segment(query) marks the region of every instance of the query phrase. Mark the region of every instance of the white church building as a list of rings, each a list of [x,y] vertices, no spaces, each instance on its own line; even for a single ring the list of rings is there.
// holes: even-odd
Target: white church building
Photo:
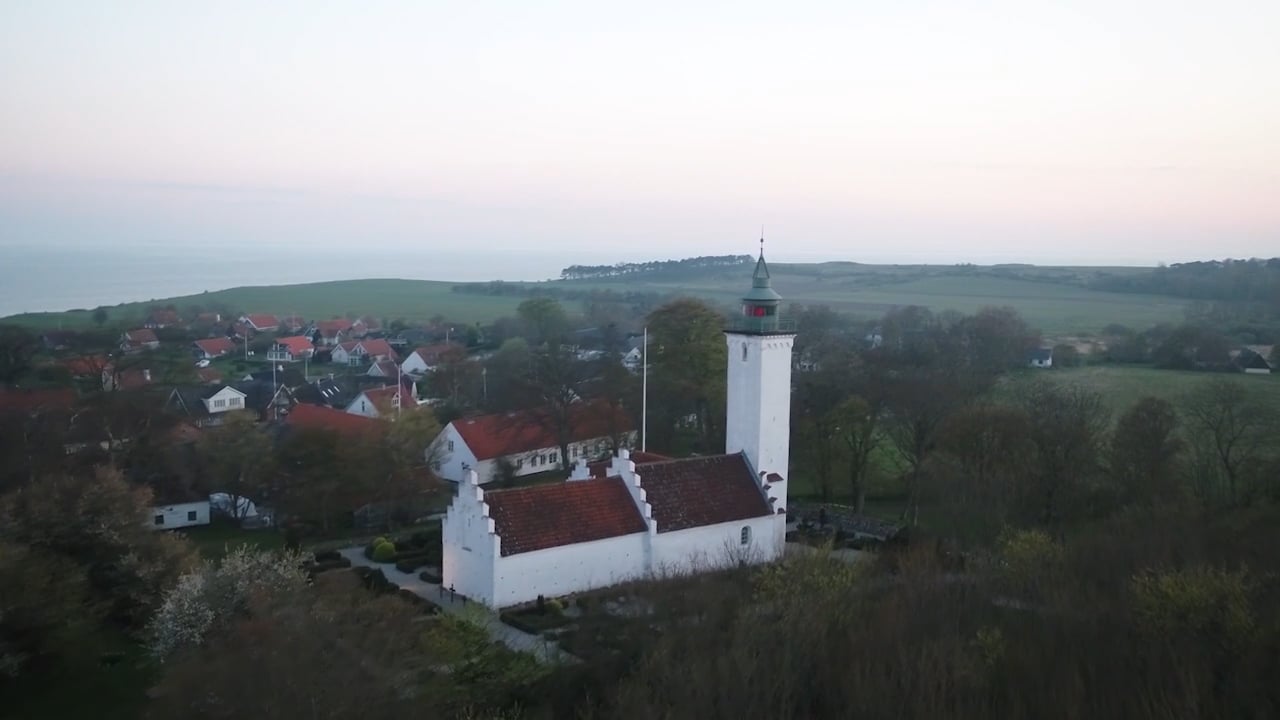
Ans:
[[[778,315],[781,298],[772,288],[762,252],[755,269],[752,288],[743,301],[742,316],[724,331],[728,345],[726,454],[682,459],[667,459],[620,450],[608,464],[578,464],[566,482],[503,490],[485,490],[475,470],[468,470],[443,521],[443,583],[464,595],[495,608],[613,585],[634,579],[700,571],[777,559],[784,550],[787,500],[791,357],[795,334],[783,328]]]

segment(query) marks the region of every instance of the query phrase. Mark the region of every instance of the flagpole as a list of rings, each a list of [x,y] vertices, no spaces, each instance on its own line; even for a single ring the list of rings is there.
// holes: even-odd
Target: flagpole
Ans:
[[[642,364],[642,418],[641,441],[641,451],[646,453],[647,449],[647,367],[647,325],[643,332]]]

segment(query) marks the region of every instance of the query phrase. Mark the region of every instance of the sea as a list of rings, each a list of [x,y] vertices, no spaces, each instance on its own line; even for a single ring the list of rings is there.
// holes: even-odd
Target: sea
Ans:
[[[0,317],[26,312],[63,311],[189,295],[235,287],[292,284],[336,280],[386,278],[433,280],[451,282],[502,280],[540,281],[559,277],[561,268],[574,263],[607,263],[616,261],[614,254],[534,254],[375,248],[270,247],[230,246],[192,248],[179,245],[121,245],[106,247],[0,245]]]

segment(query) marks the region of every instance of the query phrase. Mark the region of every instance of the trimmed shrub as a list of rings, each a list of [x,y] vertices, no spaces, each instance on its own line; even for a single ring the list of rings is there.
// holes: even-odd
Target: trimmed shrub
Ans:
[[[396,554],[396,549],[394,544],[389,542],[383,542],[375,547],[373,551],[372,558],[375,562],[380,562],[384,563],[394,561]]]
[[[555,614],[559,614],[563,613],[564,607],[563,603],[557,599],[550,599],[545,604],[545,612]]]
[[[352,565],[349,559],[341,557],[335,560],[329,560],[314,563],[308,568],[308,572],[313,575],[318,573],[336,569],[341,569],[350,568]]]
[[[431,570],[425,570],[419,573],[419,578],[425,582],[436,584],[442,584],[442,578],[439,573]]]
[[[423,561],[416,559],[408,559],[404,560],[400,560],[395,563],[395,567],[398,571],[406,573],[412,573],[423,564]]]
[[[317,563],[328,562],[344,559],[337,550],[326,550],[314,554],[314,558]]]

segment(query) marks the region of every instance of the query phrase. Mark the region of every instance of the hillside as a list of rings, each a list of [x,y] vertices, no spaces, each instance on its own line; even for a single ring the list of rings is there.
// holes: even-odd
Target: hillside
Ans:
[[[828,305],[839,311],[875,317],[898,305],[924,305],[936,311],[973,312],[986,305],[1011,305],[1042,331],[1050,334],[1095,332],[1111,322],[1142,328],[1163,322],[1180,322],[1189,300],[1148,294],[1104,292],[1086,287],[1095,277],[1143,276],[1150,269],[1001,266],[867,265],[835,261],[831,263],[771,265],[774,286],[790,302]],[[661,295],[693,295],[731,307],[743,290],[750,263],[716,267],[645,272],[617,276],[530,283],[464,284],[433,281],[381,279],[336,281],[295,285],[244,287],[109,307],[110,318],[128,322],[153,305],[300,314],[320,318],[355,313],[417,321],[440,315],[458,323],[487,322],[512,313],[523,297],[536,291],[562,295],[570,306],[575,298],[594,290]],[[90,310],[14,315],[2,321],[40,328],[85,326],[92,322]]]

